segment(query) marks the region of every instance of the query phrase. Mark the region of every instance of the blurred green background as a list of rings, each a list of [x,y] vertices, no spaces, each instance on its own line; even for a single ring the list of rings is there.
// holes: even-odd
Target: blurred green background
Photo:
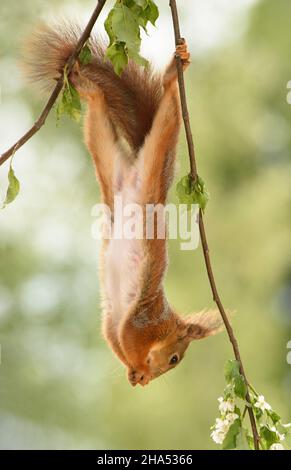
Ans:
[[[45,448],[214,449],[209,430],[217,414],[217,399],[224,387],[223,366],[232,353],[225,333],[192,345],[184,361],[173,371],[144,388],[131,388],[127,382],[124,371],[101,337],[98,279],[97,275],[99,243],[91,238],[91,208],[98,200],[98,190],[89,156],[83,144],[80,126],[66,119],[57,127],[53,111],[44,129],[15,155],[14,167],[21,184],[21,193],[16,201],[0,213],[0,332],[1,354],[0,379],[0,448]],[[237,312],[233,322],[248,376],[252,383],[287,421],[291,421],[291,365],[287,364],[287,343],[291,338],[291,190],[291,107],[287,102],[287,84],[291,77],[291,38],[290,29],[291,5],[290,0],[233,2],[222,0],[178,2],[183,34],[187,37],[192,57],[192,65],[187,73],[187,90],[200,173],[207,183],[211,196],[205,219],[217,282],[225,305]],[[93,1],[56,1],[26,0],[14,3],[2,0],[0,8],[0,83],[1,87],[0,126],[1,151],[5,150],[28,128],[40,111],[44,100],[22,77],[19,67],[20,45],[39,19],[53,16],[88,16],[94,6]],[[178,310],[187,313],[213,305],[200,247],[196,252],[179,251],[179,241],[170,241],[170,263],[166,284],[168,296]],[[154,49],[164,63],[173,47],[170,17],[167,2],[157,1],[162,10],[155,36],[157,44],[148,44],[149,57]],[[184,136],[181,132],[178,177],[189,170]],[[0,168],[0,197],[5,197],[8,164]]]

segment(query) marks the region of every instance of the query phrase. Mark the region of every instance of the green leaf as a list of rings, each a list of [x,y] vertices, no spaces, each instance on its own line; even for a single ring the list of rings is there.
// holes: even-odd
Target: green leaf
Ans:
[[[270,448],[272,444],[279,442],[280,442],[280,440],[277,435],[275,431],[271,431],[271,429],[266,425],[264,426],[262,426],[260,430],[260,434],[261,438],[263,438],[266,444],[268,450]]]
[[[244,399],[246,399],[245,398],[247,391],[247,386],[244,377],[240,374],[234,377],[234,391],[237,397]]]
[[[198,202],[201,209],[204,213],[204,211],[209,200],[209,193],[206,187],[204,182],[200,176],[198,176],[194,186],[194,189],[196,193],[198,198]]]
[[[113,12],[111,22],[113,33],[115,37],[118,42],[123,42],[129,47],[137,48],[139,49],[141,40],[140,39],[140,34],[139,25],[137,19],[133,13],[129,8],[122,4],[118,4],[113,8]]]
[[[239,364],[237,360],[228,360],[225,366],[224,372],[226,381],[228,383],[230,383],[234,378],[239,376],[240,374]]]
[[[3,209],[9,204],[14,201],[19,193],[20,188],[20,184],[18,179],[16,177],[14,171],[12,167],[12,160],[11,158],[10,168],[9,166],[8,181],[9,183],[6,195],[6,197],[3,203],[2,209]]]
[[[110,40],[110,44],[109,45],[113,44],[116,38],[115,37],[112,26],[112,18],[114,13],[114,9],[112,9],[109,13],[104,23],[104,26],[106,31],[108,35]]]
[[[269,416],[274,424],[275,426],[281,419],[281,418],[275,411],[271,410],[266,410],[267,415]]]
[[[82,49],[79,55],[79,59],[82,65],[86,65],[90,63],[92,59],[92,54],[90,48],[88,44],[85,44],[85,45]]]
[[[146,19],[143,15],[139,15],[138,17],[138,21],[139,25],[143,28],[146,33],[147,33],[147,31],[146,27],[148,20],[147,22],[147,17]]]
[[[187,204],[189,210],[191,208],[191,204],[198,204],[202,211],[204,211],[207,203],[209,199],[209,195],[204,182],[201,177],[197,176],[197,178],[194,183],[190,175],[186,175],[178,182],[176,187],[176,191],[180,204]]]
[[[131,10],[135,16],[140,27],[141,26],[143,28],[145,32],[147,32],[146,27],[149,20],[148,21],[148,16],[146,10],[136,4],[134,4],[131,7],[130,6]]]
[[[234,413],[236,413],[240,418],[241,416],[241,411],[239,407],[237,406],[235,406]]]
[[[237,360],[228,360],[225,366],[225,370],[224,371],[226,382],[229,384],[233,383],[234,387],[234,392],[236,396],[240,398],[245,399],[245,398],[247,391],[247,386],[244,378],[240,373],[240,369],[239,364]]]
[[[119,76],[126,66],[128,62],[128,57],[126,52],[124,43],[114,43],[107,49],[106,53],[106,57],[108,57],[111,61],[113,65],[115,73]]]
[[[237,437],[240,432],[241,426],[241,421],[238,419],[234,421],[234,422],[230,427],[226,435],[222,445],[223,450],[224,450],[236,449]]]
[[[147,8],[145,10],[148,20],[155,26],[155,23],[157,19],[159,16],[159,12],[158,8],[155,3],[151,0],[149,0]]]
[[[114,6],[109,13],[104,24],[110,42],[107,50],[106,55],[112,62],[116,73],[120,74],[128,62],[128,58],[133,59],[138,65],[147,66],[148,62],[144,58],[140,56],[140,47],[141,43],[140,26],[146,31],[148,20],[154,24],[159,14],[157,6],[152,0],[117,0]],[[123,45],[122,50],[117,50],[116,45]]]
[[[69,83],[67,79],[65,79],[65,83],[61,99],[58,104],[57,109],[57,116],[58,118],[64,114],[67,114],[71,118],[79,122],[81,115],[81,104],[80,97],[77,91],[73,85]]]

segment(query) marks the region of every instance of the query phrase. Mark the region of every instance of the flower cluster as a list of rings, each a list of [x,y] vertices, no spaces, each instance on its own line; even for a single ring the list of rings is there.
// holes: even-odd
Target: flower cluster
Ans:
[[[248,408],[252,408],[259,436],[259,448],[263,450],[284,450],[290,446],[291,431],[291,423],[282,425],[281,418],[272,408],[263,395],[258,394],[251,386],[246,384],[244,377],[241,375],[239,365],[236,360],[229,360],[225,367],[225,373],[226,385],[223,396],[218,398],[219,415],[211,429],[211,437],[215,443],[221,445],[224,450],[233,449],[253,450],[255,447],[254,439],[250,427],[245,425],[244,421]],[[248,400],[246,400],[247,391],[249,391]]]
[[[223,397],[218,397],[219,406],[219,410],[221,414],[220,418],[217,418],[215,424],[212,428],[211,436],[214,442],[218,444],[222,444],[229,430],[231,425],[233,424],[235,420],[239,419],[239,415],[235,413],[235,406],[233,400],[229,399],[225,401]]]

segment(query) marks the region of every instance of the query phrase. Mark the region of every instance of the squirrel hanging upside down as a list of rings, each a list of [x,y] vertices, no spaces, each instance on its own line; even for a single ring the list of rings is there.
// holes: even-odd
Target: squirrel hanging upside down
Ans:
[[[85,141],[94,163],[103,201],[113,212],[114,196],[119,193],[127,202],[137,203],[144,208],[147,204],[165,204],[169,188],[173,178],[176,148],[181,121],[175,56],[171,61],[162,77],[145,68],[130,63],[120,76],[116,75],[110,62],[104,59],[104,48],[98,39],[91,38],[89,43],[92,54],[92,61],[87,66],[77,62],[68,79],[87,103],[84,128]],[[192,340],[204,338],[221,330],[220,315],[215,311],[204,312],[184,318],[178,315],[167,302],[162,284],[167,265],[166,239],[156,237],[152,239],[130,240],[104,240],[101,256],[100,267],[103,301],[103,332],[106,340],[120,360],[126,365],[129,381],[133,386],[137,384],[145,385],[151,380],[173,368],[179,363]],[[34,81],[39,81],[47,88],[51,87],[62,71],[66,61],[75,47],[81,32],[78,27],[61,25],[53,27],[43,25],[33,35],[27,44],[26,57],[27,74]],[[175,49],[180,57],[185,70],[189,64],[189,55],[185,42]],[[127,143],[127,148],[121,142],[125,139]]]

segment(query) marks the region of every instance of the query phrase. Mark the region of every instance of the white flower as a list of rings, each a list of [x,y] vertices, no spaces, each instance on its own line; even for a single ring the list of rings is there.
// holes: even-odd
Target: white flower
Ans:
[[[216,430],[221,433],[226,434],[229,428],[230,424],[228,420],[226,419],[222,419],[218,418],[216,419],[215,430]]]
[[[224,419],[218,418],[216,420],[215,425],[211,434],[211,437],[215,443],[220,444],[222,444],[228,431],[230,427],[237,418],[238,420],[239,416],[235,413],[228,413]]]
[[[215,443],[220,444],[222,444],[224,440],[225,436],[224,434],[216,430],[215,430],[211,433],[211,437]]]
[[[229,429],[230,425],[230,424],[227,419],[225,419],[217,418],[214,427],[213,425],[213,430],[211,434],[211,437],[215,443],[220,444],[222,444]]]
[[[279,443],[275,443],[271,445],[270,450],[285,450],[282,444]]]
[[[223,397],[218,398],[219,404],[219,409],[221,413],[221,417],[216,419],[215,424],[212,428],[211,437],[216,444],[222,444],[230,427],[236,419],[239,419],[239,415],[234,412],[235,406],[232,400],[224,400]]]
[[[226,415],[226,419],[230,425],[233,424],[235,420],[239,419],[239,415],[235,413],[229,413]]]
[[[219,405],[219,409],[220,413],[224,415],[225,414],[229,412],[233,412],[235,407],[233,401],[231,400],[224,400],[223,397],[219,397],[218,399]]]
[[[285,435],[284,434],[280,434],[278,430],[277,430],[275,426],[274,426],[270,428],[271,430],[271,431],[275,432],[277,436],[280,440],[281,441],[283,441],[285,439]]]
[[[263,395],[259,395],[255,404],[253,405],[258,408],[262,411],[269,410],[271,410],[271,406],[266,402],[264,397]]]

